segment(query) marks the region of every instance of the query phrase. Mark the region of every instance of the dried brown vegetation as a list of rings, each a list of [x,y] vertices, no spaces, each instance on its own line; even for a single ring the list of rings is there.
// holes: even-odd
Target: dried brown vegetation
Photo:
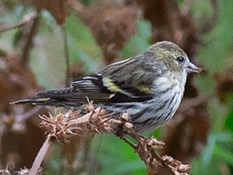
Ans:
[[[47,153],[49,149],[52,145],[54,141],[59,141],[65,144],[73,137],[79,135],[83,131],[90,135],[100,134],[108,132],[115,133],[115,128],[120,125],[123,129],[126,135],[119,137],[123,140],[133,148],[135,152],[137,152],[142,161],[143,161],[147,167],[148,174],[152,175],[155,174],[160,174],[164,172],[169,172],[169,174],[184,175],[188,174],[191,166],[183,164],[180,161],[176,160],[169,156],[160,156],[154,149],[164,149],[165,143],[158,140],[152,137],[148,137],[148,138],[141,136],[134,132],[133,128],[133,124],[130,123],[130,116],[126,113],[124,113],[117,119],[112,118],[112,113],[109,113],[101,107],[95,108],[92,102],[87,103],[84,107],[87,113],[81,116],[80,111],[73,111],[69,110],[67,113],[63,114],[57,111],[56,111],[54,115],[51,114],[39,116],[42,120],[41,127],[45,128],[47,134],[47,138],[44,143],[36,157],[31,169],[22,169],[18,174],[28,174],[33,175],[40,174],[42,170],[41,168],[41,164]],[[137,145],[135,145],[129,141],[126,137],[127,134],[137,141]]]

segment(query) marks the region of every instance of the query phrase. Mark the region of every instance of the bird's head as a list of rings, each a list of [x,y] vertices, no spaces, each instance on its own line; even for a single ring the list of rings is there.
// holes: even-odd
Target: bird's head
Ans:
[[[168,41],[161,41],[163,42],[158,42],[155,44],[149,47],[148,50],[153,51],[155,54],[155,58],[161,60],[165,65],[167,69],[168,70],[176,75],[185,76],[188,74],[186,73],[196,72],[198,73],[204,70],[203,68],[199,68],[195,65],[189,61],[189,59],[187,55],[180,47],[173,43]]]

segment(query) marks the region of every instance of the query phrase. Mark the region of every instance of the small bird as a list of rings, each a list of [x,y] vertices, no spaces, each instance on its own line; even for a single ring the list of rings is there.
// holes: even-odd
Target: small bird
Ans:
[[[70,88],[58,90],[52,90],[45,92],[39,92],[36,97],[14,102],[11,104],[31,103],[37,105],[61,106],[70,107],[78,107],[87,102],[87,98],[94,101],[95,106],[100,106],[110,112],[114,112],[114,117],[119,117],[119,114],[127,111],[131,118],[135,131],[138,132],[150,131],[155,129],[159,126],[173,117],[182,99],[187,76],[188,73],[193,72],[199,72],[204,69],[199,68],[189,61],[188,57],[186,54],[180,47],[173,43],[168,41],[162,41],[152,45],[143,53],[139,55],[131,57],[125,60],[114,63],[107,66],[96,74],[84,77],[81,79],[73,81]]]

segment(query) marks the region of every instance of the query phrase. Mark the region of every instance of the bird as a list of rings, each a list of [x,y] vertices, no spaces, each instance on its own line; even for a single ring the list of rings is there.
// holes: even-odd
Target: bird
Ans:
[[[130,115],[131,119],[130,121],[133,125],[135,132],[153,131],[161,125],[173,117],[181,102],[184,93],[186,81],[188,73],[194,72],[199,73],[204,69],[198,67],[189,61],[187,54],[177,45],[175,43],[168,41],[160,41],[150,46],[142,53],[124,60],[113,63],[107,66],[95,74],[81,78],[72,82],[70,87],[58,90],[51,90],[44,92],[40,92],[34,97],[13,102],[12,104],[17,104],[30,103],[36,105],[44,105],[61,107],[79,107],[87,102],[87,98],[93,101],[96,106],[99,106],[110,112],[114,112],[113,118],[119,118],[119,114],[126,112]]]

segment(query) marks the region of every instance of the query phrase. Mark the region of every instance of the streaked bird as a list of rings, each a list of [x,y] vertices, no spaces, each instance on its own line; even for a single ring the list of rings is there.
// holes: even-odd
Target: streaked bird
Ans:
[[[60,90],[53,90],[38,93],[35,97],[14,102],[12,104],[29,103],[37,105],[62,106],[69,107],[78,107],[87,102],[87,97],[94,102],[97,106],[101,106],[105,109],[111,112],[115,112],[114,117],[119,117],[119,114],[126,111],[130,114],[133,125],[136,132],[142,132],[146,130],[153,130],[173,117],[180,103],[183,96],[187,75],[189,72],[199,72],[204,69],[199,68],[189,61],[188,57],[184,51],[178,46],[172,42],[164,41],[162,42],[158,42],[149,47],[144,53],[109,65],[97,73],[72,82],[71,87]]]

